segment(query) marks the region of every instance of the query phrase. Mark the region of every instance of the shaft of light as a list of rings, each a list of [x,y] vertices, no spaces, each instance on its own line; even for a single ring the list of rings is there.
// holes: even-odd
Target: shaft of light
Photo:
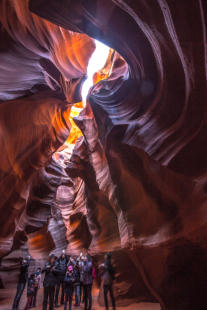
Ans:
[[[96,40],[95,39],[95,43],[96,47],[95,50],[92,55],[89,61],[87,69],[87,78],[83,84],[81,93],[82,97],[82,101],[84,106],[86,105],[86,102],[87,96],[91,87],[93,86],[93,78],[94,74],[104,67],[105,64],[109,53],[110,48],[102,43]]]

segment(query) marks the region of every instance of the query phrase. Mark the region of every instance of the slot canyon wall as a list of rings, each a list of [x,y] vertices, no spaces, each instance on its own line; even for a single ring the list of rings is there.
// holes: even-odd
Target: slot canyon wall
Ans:
[[[134,302],[143,301],[159,302],[163,309],[202,309],[207,307],[207,150],[206,51],[206,17],[207,3],[203,0],[75,0],[29,0],[0,0],[0,42],[0,140],[1,152],[0,171],[1,175],[0,200],[1,217],[0,222],[1,288],[12,287],[18,272],[16,265],[19,257],[29,252],[33,258],[32,265],[43,262],[51,251],[58,255],[61,249],[66,248],[68,254],[77,254],[83,249],[89,250],[96,264],[101,261],[106,250],[112,252],[117,271],[116,286],[116,296],[120,303],[127,299]],[[107,64],[110,68],[110,75],[93,86],[88,96],[86,107],[71,121],[70,116],[73,104],[81,102],[80,88],[87,74],[87,64],[95,48],[94,39],[101,41],[114,50]],[[72,133],[74,126],[81,134]]]

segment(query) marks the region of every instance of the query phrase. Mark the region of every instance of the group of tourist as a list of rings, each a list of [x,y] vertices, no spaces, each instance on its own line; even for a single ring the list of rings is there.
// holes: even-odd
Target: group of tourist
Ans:
[[[44,287],[43,300],[43,310],[45,310],[49,307],[50,311],[61,306],[59,305],[64,305],[65,310],[72,310],[73,297],[75,293],[75,306],[80,307],[81,302],[84,303],[84,310],[92,310],[92,289],[93,281],[96,277],[96,272],[92,262],[92,258],[89,254],[85,255],[81,253],[78,257],[70,256],[70,257],[66,255],[65,250],[63,250],[61,255],[58,259],[54,254],[50,255],[48,260],[43,268],[39,268],[32,274],[28,278],[28,268],[30,264],[30,256],[22,260],[20,268],[19,280],[18,280],[16,296],[15,296],[12,310],[18,310],[20,300],[27,282],[27,301],[25,309],[36,307],[37,295],[41,280],[41,274],[44,274],[43,289]],[[113,282],[115,273],[114,268],[111,262],[111,254],[108,252],[105,256],[105,262],[98,267],[98,275],[103,279],[104,294],[105,308],[108,309],[108,293],[110,293],[111,300],[113,309],[115,309],[115,301],[113,291]],[[59,295],[61,288],[61,296]]]

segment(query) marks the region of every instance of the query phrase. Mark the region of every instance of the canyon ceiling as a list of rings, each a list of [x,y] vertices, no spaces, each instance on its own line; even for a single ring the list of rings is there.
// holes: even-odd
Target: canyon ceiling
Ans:
[[[0,0],[0,166],[0,231],[1,279],[2,287],[8,286],[5,271],[12,273],[12,266],[20,254],[29,252],[34,259],[41,260],[52,251],[58,254],[64,246],[69,254],[77,254],[84,248],[89,250],[97,263],[106,251],[112,252],[119,273],[117,277],[117,299],[158,301],[162,308],[207,308],[207,109],[206,86],[207,65],[206,41],[207,1],[203,0],[45,0]],[[94,78],[94,84],[89,93],[86,106],[81,103],[81,87],[86,77],[88,62],[96,47],[94,39],[99,40],[111,48],[105,67]]]

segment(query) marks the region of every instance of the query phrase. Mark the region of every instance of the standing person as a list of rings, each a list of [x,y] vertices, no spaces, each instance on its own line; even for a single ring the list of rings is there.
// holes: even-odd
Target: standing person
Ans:
[[[45,273],[45,275],[43,283],[44,290],[43,305],[43,310],[47,310],[48,300],[49,297],[49,309],[52,310],[54,309],[54,299],[56,280],[56,276],[59,271],[57,269],[55,265],[55,254],[54,256],[53,254],[49,256],[49,260],[46,264],[44,268],[42,269],[42,273]]]
[[[28,278],[28,268],[30,264],[30,256],[29,256],[25,258],[27,259],[22,259],[21,261],[20,272],[17,286],[17,290],[13,303],[12,309],[14,310],[18,310],[19,304],[21,298]]]
[[[61,286],[61,300],[60,302],[62,306],[64,303],[64,279],[66,271],[67,271],[68,259],[67,255],[65,254],[65,250],[62,250],[62,254],[61,255],[56,261],[56,267],[58,270],[57,277],[57,281],[55,295],[55,307],[57,308],[59,307],[58,302],[58,300],[60,288]]]
[[[34,282],[34,293],[32,301],[32,307],[36,307],[36,302],[38,290],[40,288],[41,274],[41,268],[39,267],[35,273]]]
[[[34,294],[35,277],[35,275],[33,274],[31,274],[28,280],[27,291],[27,302],[25,308],[25,310],[27,310],[31,308],[32,306],[32,302]]]
[[[83,268],[84,264],[83,259],[84,257],[82,251],[77,259],[79,269],[80,277],[80,300],[83,304],[85,300],[84,297],[83,282]]]
[[[77,260],[75,265],[74,268],[75,281],[74,285],[75,291],[75,306],[78,307],[80,306],[81,292],[80,275],[79,261]]]
[[[73,293],[74,289],[75,275],[73,270],[73,266],[71,265],[69,266],[68,267],[68,271],[66,273],[64,280],[65,291],[65,295],[64,310],[67,310],[67,305],[69,300],[69,310],[73,309],[72,308]]]
[[[101,273],[101,277],[103,281],[104,295],[105,309],[108,310],[108,298],[107,296],[109,291],[110,294],[112,306],[114,310],[116,309],[115,300],[113,292],[113,283],[115,272],[115,270],[111,262],[111,255],[112,254],[108,253],[105,255],[105,259],[104,263],[100,266]]]
[[[87,258],[85,255],[83,258],[83,266],[82,270],[83,278],[84,298],[84,309],[87,310],[91,310],[92,308],[92,293],[91,295],[92,289],[92,285],[93,281],[92,272],[93,271],[92,260],[90,256],[88,254]]]
[[[68,263],[68,267],[70,265],[74,267],[76,265],[76,261],[74,257],[72,256],[70,256]]]

